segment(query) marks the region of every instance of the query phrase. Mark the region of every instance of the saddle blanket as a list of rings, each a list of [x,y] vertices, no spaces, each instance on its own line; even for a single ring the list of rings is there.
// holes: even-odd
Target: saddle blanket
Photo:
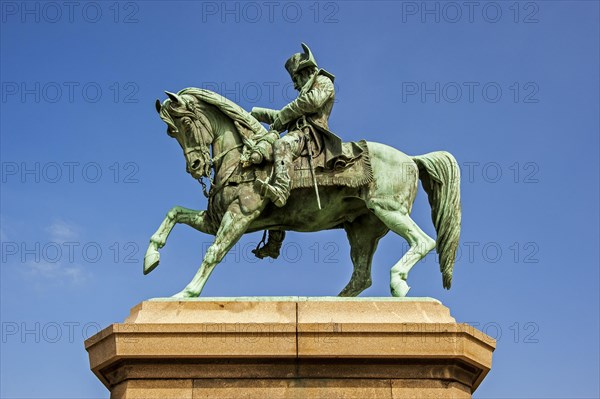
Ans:
[[[338,186],[357,187],[365,185],[369,183],[373,180],[373,176],[368,149],[366,141],[362,140],[358,142],[345,142],[342,144],[343,154],[334,164],[336,166],[332,169],[327,169],[323,167],[324,163],[320,158],[324,155],[322,154],[313,159],[313,163],[315,170],[316,181],[319,186]],[[313,187],[313,178],[308,158],[308,156],[301,156],[294,161],[294,172],[292,178],[291,189]]]

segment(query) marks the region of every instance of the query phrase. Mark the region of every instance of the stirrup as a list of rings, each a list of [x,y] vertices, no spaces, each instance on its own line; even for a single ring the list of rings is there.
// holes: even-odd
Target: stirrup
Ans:
[[[280,250],[276,248],[274,248],[273,244],[266,244],[259,248],[256,248],[251,251],[257,258],[262,259],[266,257],[271,257],[269,258],[277,259],[278,258],[280,254]]]

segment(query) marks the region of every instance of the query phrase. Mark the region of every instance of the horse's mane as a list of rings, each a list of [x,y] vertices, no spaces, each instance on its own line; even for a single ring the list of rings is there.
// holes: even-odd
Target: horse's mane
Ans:
[[[178,92],[178,96],[185,94],[193,96],[200,101],[210,104],[216,107],[227,116],[233,120],[247,127],[257,135],[262,135],[267,132],[263,125],[248,112],[234,102],[219,94],[206,89],[194,88],[186,88]]]

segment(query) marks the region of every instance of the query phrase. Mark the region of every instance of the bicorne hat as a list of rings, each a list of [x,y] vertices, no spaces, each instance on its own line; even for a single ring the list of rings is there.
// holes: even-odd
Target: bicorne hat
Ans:
[[[308,67],[318,67],[316,62],[308,46],[304,43],[301,43],[304,53],[297,53],[293,55],[287,60],[285,64],[285,68],[288,72],[292,78],[293,78],[296,73],[301,70]]]

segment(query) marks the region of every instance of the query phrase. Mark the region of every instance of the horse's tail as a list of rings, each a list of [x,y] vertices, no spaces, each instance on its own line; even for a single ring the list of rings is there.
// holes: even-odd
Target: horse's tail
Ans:
[[[461,222],[460,183],[460,170],[457,161],[450,153],[443,151],[437,151],[426,154],[412,157],[419,169],[419,177],[427,194],[432,211],[432,219],[437,233],[436,250],[439,255],[440,270],[442,274],[444,288],[449,289],[451,285],[454,264],[459,241]]]

